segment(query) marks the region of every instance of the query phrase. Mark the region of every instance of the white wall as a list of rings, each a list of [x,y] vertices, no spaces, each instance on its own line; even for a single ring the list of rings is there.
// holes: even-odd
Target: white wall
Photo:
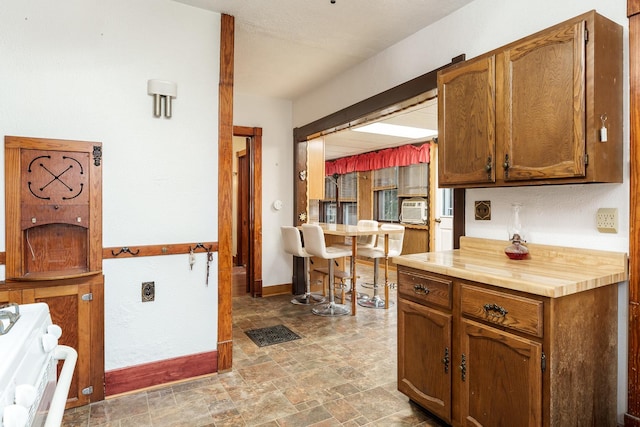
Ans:
[[[103,142],[103,247],[213,241],[217,241],[217,127],[220,15],[167,0],[3,0],[0,20],[0,134]],[[189,269],[187,255],[106,260],[103,265],[105,277],[105,369],[110,370],[215,349],[217,340],[217,255],[212,265],[209,286],[205,286],[205,254],[199,254],[193,270]],[[172,120],[153,118],[152,97],[147,94],[146,81],[153,78],[172,80],[178,83],[178,96],[174,103]],[[156,281],[156,302],[141,303],[141,285],[142,281]],[[4,227],[0,225],[0,244],[4,245]],[[5,223],[3,205],[0,209],[0,223]],[[5,163],[0,149],[0,165]]]
[[[628,29],[626,14],[626,0],[539,0],[535,2],[520,0],[476,0],[455,13],[426,28],[346,72],[326,85],[294,101],[294,126],[301,126],[446,64],[454,57],[462,53],[471,58],[592,9],[624,26],[624,163],[624,184],[603,184],[467,190],[466,198],[466,235],[507,240],[506,228],[511,202],[523,202],[523,221],[530,233],[530,241],[538,243],[628,252],[629,212],[629,200]],[[627,353],[627,283],[619,285],[619,349],[618,414],[626,411]],[[595,215],[599,207],[616,207],[619,212],[619,230],[617,234],[603,234],[596,232]],[[473,212],[474,200],[490,200],[492,204],[492,219],[488,221],[475,221]]]
[[[287,100],[261,97],[248,94],[234,92],[234,115],[233,122],[235,126],[262,127],[262,222],[262,242],[263,246],[262,269],[263,287],[285,284],[290,284],[292,279],[292,257],[284,253],[280,231],[280,225],[293,225],[293,144],[292,103]],[[276,200],[281,200],[283,204],[282,210],[275,210],[272,203]]]

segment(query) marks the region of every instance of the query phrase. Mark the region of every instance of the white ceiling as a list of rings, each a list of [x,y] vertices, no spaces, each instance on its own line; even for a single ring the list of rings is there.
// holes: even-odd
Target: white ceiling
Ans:
[[[237,91],[259,95],[293,100],[312,89],[316,88],[353,66],[365,60],[467,4],[473,0],[336,0],[335,5],[328,0],[175,0],[181,3],[235,16],[235,64],[234,87]]]
[[[335,0],[335,5],[329,0],[174,0],[181,3],[234,16],[235,24],[234,90],[255,95],[293,100],[311,90],[323,85],[334,77],[467,4],[474,0]],[[327,159],[409,143],[397,138],[356,135],[351,131],[344,131],[347,135],[327,137]],[[417,118],[418,123],[433,119],[435,113],[432,105],[428,112]],[[413,114],[395,119],[409,121],[416,126]]]

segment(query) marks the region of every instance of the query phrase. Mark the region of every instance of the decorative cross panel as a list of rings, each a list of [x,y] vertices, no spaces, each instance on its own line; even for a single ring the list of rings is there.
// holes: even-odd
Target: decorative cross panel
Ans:
[[[89,199],[89,191],[88,184],[89,176],[88,169],[91,165],[89,153],[79,152],[51,151],[39,150],[21,150],[21,198],[23,206],[22,225],[22,230],[35,226],[52,223],[64,223],[84,227],[88,227]]]

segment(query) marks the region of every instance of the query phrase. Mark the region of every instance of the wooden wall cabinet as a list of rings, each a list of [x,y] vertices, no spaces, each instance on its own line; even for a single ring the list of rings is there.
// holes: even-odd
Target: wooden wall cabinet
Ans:
[[[438,75],[439,149],[439,185],[445,187],[478,187],[603,182],[622,182],[622,27],[592,11],[475,58],[443,70]],[[599,132],[604,125],[607,131],[606,142]]]
[[[307,182],[308,199],[321,200],[325,198],[325,170],[324,147],[324,140],[320,137],[319,139],[308,140],[307,153],[307,174],[306,178]]]
[[[101,143],[7,136],[5,140],[6,275],[6,282],[0,285],[0,302],[15,302],[23,304],[41,302],[48,303],[53,322],[61,326],[63,331],[60,343],[77,349],[78,359],[68,400],[67,407],[81,406],[104,398],[104,279],[102,273],[102,207],[101,190],[102,150]]]
[[[427,272],[398,265],[398,389],[426,409],[453,426],[548,426],[579,425],[616,426],[617,326],[617,286],[610,285],[557,298],[551,298],[514,291]]]

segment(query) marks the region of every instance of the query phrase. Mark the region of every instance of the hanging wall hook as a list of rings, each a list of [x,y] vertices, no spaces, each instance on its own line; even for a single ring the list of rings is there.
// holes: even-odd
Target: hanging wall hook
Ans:
[[[119,252],[116,253],[112,250],[111,252],[113,256],[118,256],[123,253],[128,253],[131,255],[135,256],[139,254],[140,253],[140,249],[134,252],[131,251],[129,247],[122,247]]]
[[[206,247],[201,243],[197,243],[195,247],[192,249],[190,246],[190,252],[195,252],[198,248],[202,249],[206,252],[208,253],[211,252],[212,248],[212,246]]]

